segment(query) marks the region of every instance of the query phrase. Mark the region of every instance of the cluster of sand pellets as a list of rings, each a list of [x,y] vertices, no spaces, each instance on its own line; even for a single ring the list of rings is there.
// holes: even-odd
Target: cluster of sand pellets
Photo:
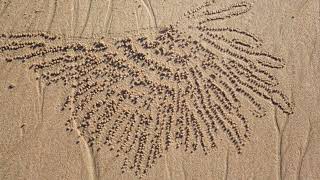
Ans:
[[[71,132],[75,129],[79,130],[89,145],[98,151],[106,146],[118,156],[123,158],[122,172],[132,171],[138,176],[144,176],[157,162],[169,148],[182,148],[187,152],[192,153],[198,150],[206,154],[218,147],[217,139],[221,137],[229,141],[238,153],[243,152],[243,147],[250,137],[250,119],[263,117],[268,113],[264,103],[271,103],[288,115],[292,113],[292,106],[287,98],[279,88],[279,83],[272,70],[281,69],[284,65],[283,60],[260,50],[262,41],[251,33],[230,27],[214,27],[214,21],[223,21],[246,13],[252,5],[244,2],[231,5],[227,7],[211,11],[210,8],[214,8],[214,3],[208,2],[189,11],[176,23],[158,29],[155,36],[141,35],[90,42],[84,39],[69,40],[56,35],[43,32],[0,35],[0,54],[8,62],[16,62],[24,64],[40,76],[37,78],[48,86],[58,84],[63,85],[71,89],[70,95],[66,97],[65,102],[60,109],[71,111],[71,116],[66,123],[66,130]]]

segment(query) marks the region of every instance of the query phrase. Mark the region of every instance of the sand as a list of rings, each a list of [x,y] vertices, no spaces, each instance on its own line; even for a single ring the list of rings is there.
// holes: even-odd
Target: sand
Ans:
[[[223,1],[157,0],[51,0],[34,1],[30,0],[0,0],[0,179],[26,179],[30,180],[59,179],[111,180],[120,179],[287,179],[320,179],[320,118],[319,17],[319,1],[315,0]]]

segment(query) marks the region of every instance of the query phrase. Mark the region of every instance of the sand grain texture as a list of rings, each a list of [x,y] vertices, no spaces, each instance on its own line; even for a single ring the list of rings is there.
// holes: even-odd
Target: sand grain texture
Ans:
[[[0,0],[0,136],[0,179],[153,179],[320,179],[320,140],[319,32],[319,2],[315,0],[298,0],[244,1],[230,0],[226,1],[156,0],[69,0],[44,0],[38,1]]]

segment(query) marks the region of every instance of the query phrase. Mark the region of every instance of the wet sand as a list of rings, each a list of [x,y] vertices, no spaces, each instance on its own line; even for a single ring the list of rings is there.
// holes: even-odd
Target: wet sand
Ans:
[[[136,0],[132,1],[118,0],[23,1],[13,0],[0,0],[0,137],[0,179],[218,179],[320,179],[319,131],[320,127],[319,62],[319,2],[315,0],[291,2],[287,0],[257,1],[238,1],[234,0],[198,1],[185,0],[173,1]]]

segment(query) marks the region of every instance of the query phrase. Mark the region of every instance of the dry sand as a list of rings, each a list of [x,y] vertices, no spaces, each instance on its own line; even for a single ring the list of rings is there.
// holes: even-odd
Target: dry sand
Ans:
[[[200,1],[184,0],[8,0],[0,0],[0,176],[0,180],[15,179],[41,180],[50,179],[83,179],[87,180],[106,179],[214,179],[320,179],[320,123],[319,8],[319,0],[250,0],[244,1],[232,0]]]

